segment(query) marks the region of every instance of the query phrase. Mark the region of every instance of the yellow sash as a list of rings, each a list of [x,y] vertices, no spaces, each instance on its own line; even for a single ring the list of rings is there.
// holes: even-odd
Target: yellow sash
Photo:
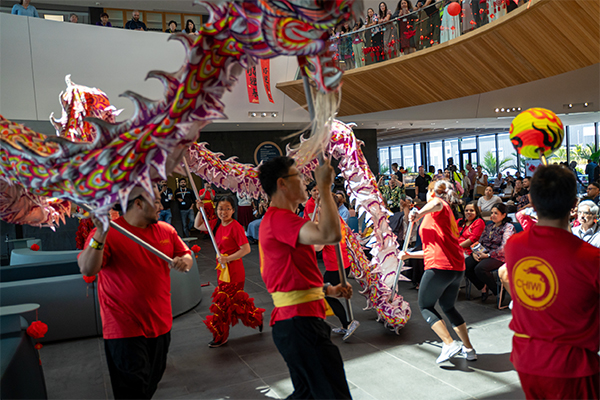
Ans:
[[[514,335],[514,336],[522,338],[526,338],[531,339],[531,337],[529,335],[525,334],[523,334],[515,332]]]
[[[217,265],[215,269],[221,271],[220,275],[219,280],[228,283],[230,282],[230,275],[228,265],[226,263],[224,267],[219,263],[217,261]],[[227,254],[223,254],[223,256],[227,256]]]
[[[275,292],[271,293],[275,307],[282,307],[306,303],[323,299],[325,298],[322,286],[305,290],[299,290],[288,292]],[[333,311],[327,302],[325,302],[326,310],[326,315],[330,316],[334,315]]]

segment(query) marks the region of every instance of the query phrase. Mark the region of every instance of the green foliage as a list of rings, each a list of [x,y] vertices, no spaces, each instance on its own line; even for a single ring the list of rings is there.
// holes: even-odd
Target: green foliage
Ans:
[[[498,169],[496,166],[496,157],[491,151],[487,151],[484,156],[483,162],[481,165],[484,172],[490,176],[494,176],[508,168],[514,168],[508,165],[512,160],[511,158],[506,158],[502,160],[498,163]]]
[[[390,167],[384,164],[380,164],[380,174],[385,174],[389,171]]]

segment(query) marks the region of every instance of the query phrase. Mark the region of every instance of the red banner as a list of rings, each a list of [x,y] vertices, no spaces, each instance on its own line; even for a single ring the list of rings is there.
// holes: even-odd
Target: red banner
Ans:
[[[263,80],[265,88],[268,98],[271,103],[274,103],[272,96],[270,85],[270,60],[268,59],[261,59],[260,61]]]
[[[246,77],[248,94],[249,102],[252,103],[259,104],[259,98],[258,94],[257,85],[256,66],[246,70]]]

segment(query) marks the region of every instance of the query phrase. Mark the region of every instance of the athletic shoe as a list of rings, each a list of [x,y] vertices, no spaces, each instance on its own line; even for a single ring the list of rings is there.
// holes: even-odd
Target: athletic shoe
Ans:
[[[508,307],[509,307],[510,310],[514,309],[513,308],[513,301],[511,300]]]
[[[347,329],[340,327],[341,328],[336,328],[332,329],[332,333],[343,335],[345,335],[347,333]]]
[[[226,344],[228,340],[226,338],[225,340],[218,342],[214,341],[209,342],[208,346],[211,348],[215,348],[220,347]]]
[[[474,348],[469,349],[467,348],[463,345],[461,350],[461,354],[469,361],[476,361],[478,357],[477,358],[477,354]]]
[[[462,346],[457,342],[453,340],[453,343],[449,345],[443,344],[441,353],[440,354],[436,361],[438,364],[447,361],[461,351]]]
[[[359,321],[355,320],[353,320],[348,327],[346,332],[343,338],[343,341],[345,341],[352,336],[352,335],[359,326],[360,325]]]
[[[263,323],[261,323],[258,328],[260,330],[258,331],[262,333],[263,329]]]

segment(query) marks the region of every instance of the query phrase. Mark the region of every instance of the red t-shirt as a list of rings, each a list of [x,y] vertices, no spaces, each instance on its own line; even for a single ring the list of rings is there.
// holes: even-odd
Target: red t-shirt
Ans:
[[[105,242],[102,268],[98,275],[98,293],[103,329],[103,338],[108,339],[126,338],[140,336],[155,338],[170,331],[172,324],[171,289],[170,268],[166,262],[126,237],[115,229],[110,229]],[[174,227],[164,222],[153,223],[144,229],[132,226],[122,217],[113,221],[172,258],[192,253],[178,235]],[[89,235],[86,242],[86,248],[96,231],[94,228]]]
[[[200,190],[198,194],[201,200],[211,200],[211,194],[213,198],[215,195],[215,191],[211,189],[212,190],[207,190],[203,188],[203,189]]]
[[[460,234],[459,239],[459,244],[469,239],[470,239],[473,244],[479,241],[485,227],[485,222],[482,218],[478,218],[471,223],[468,227],[460,227],[461,219],[457,223]],[[469,255],[473,252],[470,247],[466,248],[463,248],[465,254]]]
[[[322,256],[326,271],[337,271],[339,270],[338,266],[336,245],[324,245],[322,252]],[[347,248],[345,239],[347,232],[348,227],[340,216],[340,221],[342,233],[342,240],[340,241],[343,263],[345,269],[350,267],[350,261],[348,257]]]
[[[316,255],[313,246],[300,244],[298,240],[300,230],[307,221],[291,211],[270,206],[261,222],[259,230],[259,248],[261,263],[261,272],[263,280],[269,293],[278,292],[289,292],[297,290],[306,290],[323,286],[323,279],[317,264]],[[325,308],[324,299],[290,306],[275,307],[271,315],[270,326],[277,321],[289,319],[296,316],[300,316],[325,318]]]
[[[249,243],[242,226],[235,220],[234,220],[226,226],[220,225],[217,230],[215,237],[219,250],[222,254],[231,255],[239,250],[243,244]],[[228,264],[230,276],[230,283],[241,283],[245,282],[245,271],[242,259],[232,261]],[[217,219],[209,221],[211,231],[217,223]],[[218,275],[220,278],[220,271],[218,271]]]
[[[436,269],[462,271],[465,270],[465,263],[463,253],[463,249],[459,244],[459,233],[456,221],[449,205],[442,199],[443,209],[437,212],[427,214],[423,219],[419,230],[423,245],[425,270],[430,269]]]
[[[312,215],[316,207],[316,204],[314,198],[310,197],[307,202],[303,213],[303,218],[306,220],[312,220]]]
[[[583,241],[563,229],[534,225],[529,230],[513,235],[508,241],[505,247],[507,267],[514,304],[512,312],[513,318],[509,326],[515,332],[511,360],[517,371],[535,375],[566,378],[584,377],[599,373],[600,311],[599,299],[600,291],[600,250]],[[524,334],[530,337],[517,337]]]

